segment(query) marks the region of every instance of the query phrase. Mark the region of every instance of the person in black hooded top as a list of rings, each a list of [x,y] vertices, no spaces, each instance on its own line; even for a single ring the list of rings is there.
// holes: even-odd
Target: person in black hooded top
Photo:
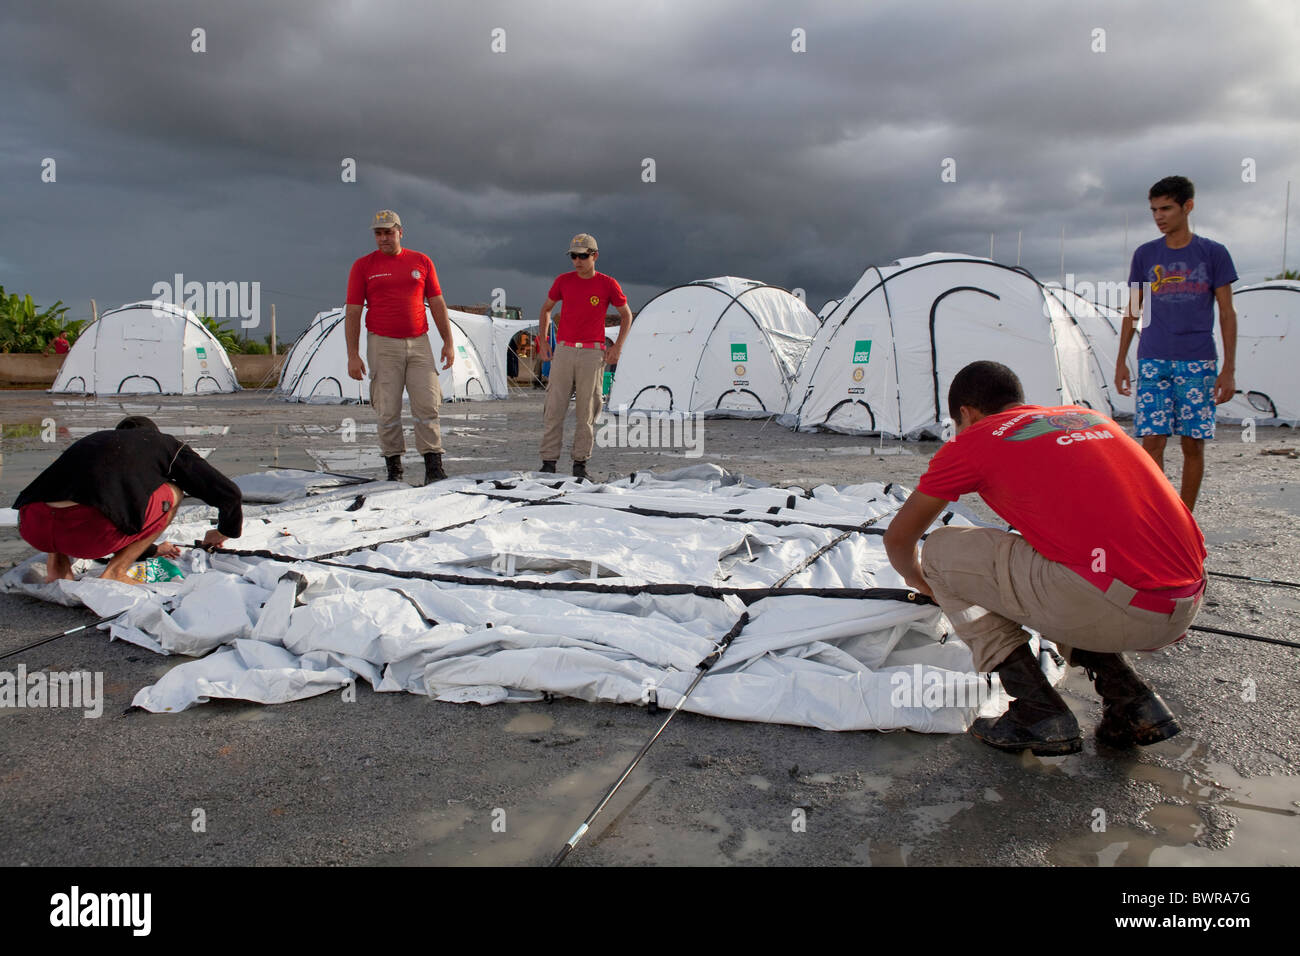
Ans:
[[[30,545],[48,553],[46,581],[72,578],[71,558],[95,559],[113,555],[101,577],[132,583],[126,572],[134,562],[155,553],[168,558],[180,555],[179,546],[165,542],[154,546],[186,493],[219,509],[217,528],[208,531],[203,540],[204,547],[220,546],[230,537],[239,537],[242,530],[242,497],[238,486],[176,437],[160,432],[152,419],[131,415],[113,429],[96,432],[75,442],[20,494],[13,507],[19,511],[19,533]]]

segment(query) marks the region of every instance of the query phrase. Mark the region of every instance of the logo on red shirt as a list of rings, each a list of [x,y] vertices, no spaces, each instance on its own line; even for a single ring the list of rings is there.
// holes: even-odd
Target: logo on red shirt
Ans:
[[[1097,413],[1059,413],[1045,416],[1033,416],[1032,420],[1012,430],[1003,437],[1010,441],[1023,441],[1059,432],[1070,432],[1086,429],[1090,426],[1104,424],[1107,420]],[[1105,437],[1111,437],[1109,433],[1104,432]]]

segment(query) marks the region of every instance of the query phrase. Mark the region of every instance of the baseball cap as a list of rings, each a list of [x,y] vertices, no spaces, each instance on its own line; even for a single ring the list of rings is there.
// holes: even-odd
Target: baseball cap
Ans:
[[[598,252],[598,248],[597,243],[594,237],[588,234],[577,234],[571,241],[569,252]]]
[[[382,210],[375,214],[371,229],[400,227],[402,225],[400,218],[397,213],[391,210]]]

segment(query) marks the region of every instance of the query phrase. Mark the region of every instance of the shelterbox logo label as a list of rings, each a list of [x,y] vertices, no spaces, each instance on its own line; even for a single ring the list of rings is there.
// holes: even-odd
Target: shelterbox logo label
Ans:
[[[853,358],[853,364],[869,364],[872,340],[859,340],[855,342]]]

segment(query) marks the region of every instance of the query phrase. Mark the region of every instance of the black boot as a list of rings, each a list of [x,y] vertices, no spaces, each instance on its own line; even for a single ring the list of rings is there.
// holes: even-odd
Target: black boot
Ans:
[[[403,468],[400,454],[385,457],[385,461],[387,466],[387,480],[392,481],[401,481],[403,477]]]
[[[589,481],[587,469],[587,461],[583,460],[579,461],[575,460],[573,464],[573,477],[580,479],[585,479]]]
[[[1135,745],[1149,745],[1176,735],[1181,730],[1174,716],[1162,699],[1143,682],[1120,654],[1073,649],[1070,662],[1086,669],[1103,701],[1103,717],[1096,730],[1097,741],[1115,748],[1127,748]]]
[[[556,473],[557,460],[544,460],[540,469],[540,473],[545,473],[552,474]]]
[[[423,454],[425,469],[425,475],[424,486],[447,478],[447,475],[443,468],[442,461],[442,453],[428,452]]]
[[[1082,745],[1078,724],[1065,702],[1050,684],[1027,645],[1018,647],[996,670],[1004,688],[1014,699],[1006,712],[999,718],[978,718],[969,730],[978,740],[1003,751],[1020,752],[1028,749],[1038,756],[1066,755],[1081,751]]]

